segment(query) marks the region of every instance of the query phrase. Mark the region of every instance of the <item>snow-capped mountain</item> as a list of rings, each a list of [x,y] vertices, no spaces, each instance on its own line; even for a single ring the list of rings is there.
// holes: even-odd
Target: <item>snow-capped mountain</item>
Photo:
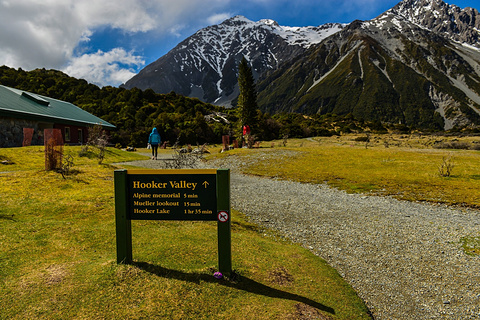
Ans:
[[[480,13],[474,8],[463,9],[440,0],[403,0],[386,12],[369,21],[355,21],[348,25],[334,24],[301,28],[283,27],[271,20],[252,21],[242,16],[236,16],[219,24],[202,29],[181,43],[167,54],[148,66],[126,83],[125,87],[151,88],[160,93],[174,92],[216,104],[227,105],[238,96],[237,66],[243,55],[248,60],[257,78],[258,102],[260,109],[273,113],[285,111],[309,114],[352,114],[358,118],[437,130],[468,126],[480,126]]]
[[[405,0],[371,21],[356,21],[309,50],[307,54],[297,58],[295,62],[281,67],[258,85],[260,108],[273,113],[280,111],[323,114],[327,113],[344,114],[350,113],[359,118],[438,130],[480,124],[480,46],[478,41],[480,17],[477,10],[469,8],[463,10],[440,0]]]
[[[269,70],[275,70],[282,63],[304,53],[311,46],[319,43],[324,39],[342,29],[344,25],[338,24],[328,24],[316,27],[285,27],[272,20],[262,20],[254,22],[242,16],[236,16],[218,25],[214,25],[200,30],[196,33],[182,42],[167,54],[144,68],[138,75],[127,81],[124,87],[129,88],[137,87],[141,89],[151,88],[158,93],[167,93],[173,91],[180,94],[192,97],[197,97],[206,102],[228,105],[232,100],[238,96],[237,73],[238,64],[243,55],[249,61],[256,77]]]
[[[407,1],[403,1],[381,16],[396,15],[440,35],[458,42],[470,44],[480,48],[480,16],[478,11],[473,8],[468,8],[462,9],[455,5],[450,5],[441,0],[411,0]]]

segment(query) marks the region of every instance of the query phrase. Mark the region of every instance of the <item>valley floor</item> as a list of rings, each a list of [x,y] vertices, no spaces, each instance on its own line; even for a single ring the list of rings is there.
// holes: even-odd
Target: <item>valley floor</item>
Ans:
[[[246,214],[256,223],[268,229],[276,230],[286,237],[306,247],[332,265],[354,288],[370,309],[375,319],[480,319],[480,257],[468,255],[463,250],[470,240],[480,235],[480,211],[472,209],[458,209],[445,206],[396,200],[390,197],[368,196],[357,194],[350,194],[330,188],[325,185],[316,185],[241,175],[237,169],[242,166],[233,156],[207,163],[211,167],[232,168],[231,183],[232,207]],[[162,166],[162,161],[147,160],[134,164],[153,168]]]

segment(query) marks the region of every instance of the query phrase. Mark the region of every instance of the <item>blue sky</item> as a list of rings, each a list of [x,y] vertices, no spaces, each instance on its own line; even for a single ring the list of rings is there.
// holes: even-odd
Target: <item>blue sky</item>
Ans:
[[[309,0],[132,0],[0,0],[0,64],[27,70],[42,68],[61,70],[70,75],[100,85],[118,86],[129,79],[147,65],[164,55],[184,39],[206,26],[219,23],[235,15],[242,15],[251,20],[272,19],[284,26],[316,26],[330,22],[349,23],[356,19],[370,20],[397,4],[401,0],[337,0],[333,1]],[[451,0],[446,2],[463,8],[468,6],[480,9],[479,0]]]

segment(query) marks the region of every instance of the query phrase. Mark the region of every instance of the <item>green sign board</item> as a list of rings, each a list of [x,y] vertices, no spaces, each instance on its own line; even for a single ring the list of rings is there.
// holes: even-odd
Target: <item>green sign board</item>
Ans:
[[[216,221],[218,218],[217,207],[217,195],[216,170],[127,170],[128,196],[128,218],[132,220],[187,220]]]
[[[131,226],[132,220],[186,220],[217,221],[218,243],[219,271],[225,274],[231,273],[231,224],[230,201],[230,171],[226,169],[208,169],[202,170],[186,169],[178,170],[116,170],[114,174],[115,182],[115,209],[117,253],[117,263],[132,263],[132,231]]]

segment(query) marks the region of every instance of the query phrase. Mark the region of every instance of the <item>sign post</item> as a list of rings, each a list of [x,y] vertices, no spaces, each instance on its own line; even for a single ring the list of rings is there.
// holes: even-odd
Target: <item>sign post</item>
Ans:
[[[127,192],[127,170],[116,170],[114,173],[115,199],[116,238],[117,256],[117,263],[123,263],[128,264],[132,263],[132,247],[131,224],[131,220],[127,218],[128,213]]]
[[[132,243],[131,220],[178,220],[201,221],[217,221],[218,237],[219,271],[228,275],[232,271],[231,260],[231,228],[230,197],[230,171],[226,169],[207,169],[203,170],[187,169],[179,169],[177,170],[118,170],[114,171],[115,185],[116,231],[117,253],[117,263],[124,263],[128,264],[132,262]]]
[[[230,177],[229,170],[217,170],[217,206],[218,212],[217,216],[218,246],[219,271],[224,274],[228,274],[232,271],[231,258],[231,232],[230,189]]]

